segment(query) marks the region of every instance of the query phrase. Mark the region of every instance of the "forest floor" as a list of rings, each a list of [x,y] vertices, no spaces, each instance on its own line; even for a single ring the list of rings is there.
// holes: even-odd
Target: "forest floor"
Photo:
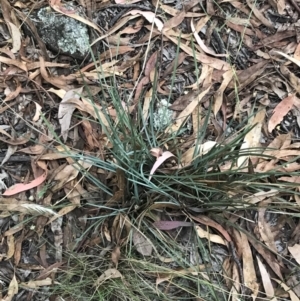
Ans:
[[[300,159],[300,70],[300,9],[296,0],[223,1],[169,0],[59,1],[15,1],[1,0],[0,5],[0,162],[0,300],[98,301],[103,300],[234,300],[300,300]]]

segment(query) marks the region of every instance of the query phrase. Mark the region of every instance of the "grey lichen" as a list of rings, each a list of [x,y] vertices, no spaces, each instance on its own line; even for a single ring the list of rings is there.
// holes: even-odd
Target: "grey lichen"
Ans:
[[[155,129],[158,130],[162,130],[169,126],[171,124],[173,115],[173,111],[169,109],[168,108],[169,105],[167,101],[167,100],[162,99],[158,104],[157,109],[154,113],[153,116],[153,124]]]
[[[70,17],[59,14],[55,12],[49,8],[41,8],[38,12],[35,19],[37,28],[40,36],[46,44],[52,48],[56,49],[61,52],[75,57],[82,57],[88,53],[89,47],[89,36],[88,29],[86,25]],[[65,9],[74,9],[73,7],[69,6]]]

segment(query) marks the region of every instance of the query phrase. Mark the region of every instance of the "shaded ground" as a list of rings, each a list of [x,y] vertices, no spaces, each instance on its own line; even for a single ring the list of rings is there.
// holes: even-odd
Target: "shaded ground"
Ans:
[[[37,3],[2,0],[0,13],[1,73],[0,141],[1,159],[0,187],[2,192],[0,200],[0,272],[1,300],[265,300],[300,300],[299,187],[299,70],[300,63],[299,8],[296,1],[205,1],[111,1],[63,3],[57,0]]]

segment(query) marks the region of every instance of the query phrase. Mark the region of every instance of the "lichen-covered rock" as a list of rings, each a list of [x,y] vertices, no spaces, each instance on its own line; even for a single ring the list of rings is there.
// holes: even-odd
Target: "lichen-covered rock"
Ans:
[[[39,35],[49,49],[58,53],[59,52],[70,56],[76,58],[81,59],[85,57],[89,50],[89,34],[88,29],[86,25],[70,17],[59,14],[52,10],[50,7],[39,9],[37,12],[31,19],[35,24]],[[68,9],[75,9],[72,7],[68,7]]]
[[[172,110],[168,109],[169,104],[168,104],[167,100],[163,99],[158,103],[157,108],[153,115],[153,120],[154,128],[157,130],[162,130],[169,126],[172,122],[173,112]]]

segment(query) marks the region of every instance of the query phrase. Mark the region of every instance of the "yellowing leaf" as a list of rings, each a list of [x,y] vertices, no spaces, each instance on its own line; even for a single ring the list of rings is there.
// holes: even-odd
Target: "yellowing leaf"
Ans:
[[[113,268],[109,269],[107,269],[96,281],[94,285],[95,286],[99,286],[106,281],[110,279],[121,278],[123,278],[123,276],[117,269]]]
[[[16,279],[15,275],[14,275],[10,283],[8,288],[8,292],[5,298],[2,299],[2,301],[11,301],[13,298],[18,292],[18,283]]]
[[[200,238],[205,238],[209,240],[211,242],[221,244],[226,246],[226,244],[224,240],[221,236],[214,234],[210,233],[207,231],[198,226],[194,227],[196,228],[197,233]]]

